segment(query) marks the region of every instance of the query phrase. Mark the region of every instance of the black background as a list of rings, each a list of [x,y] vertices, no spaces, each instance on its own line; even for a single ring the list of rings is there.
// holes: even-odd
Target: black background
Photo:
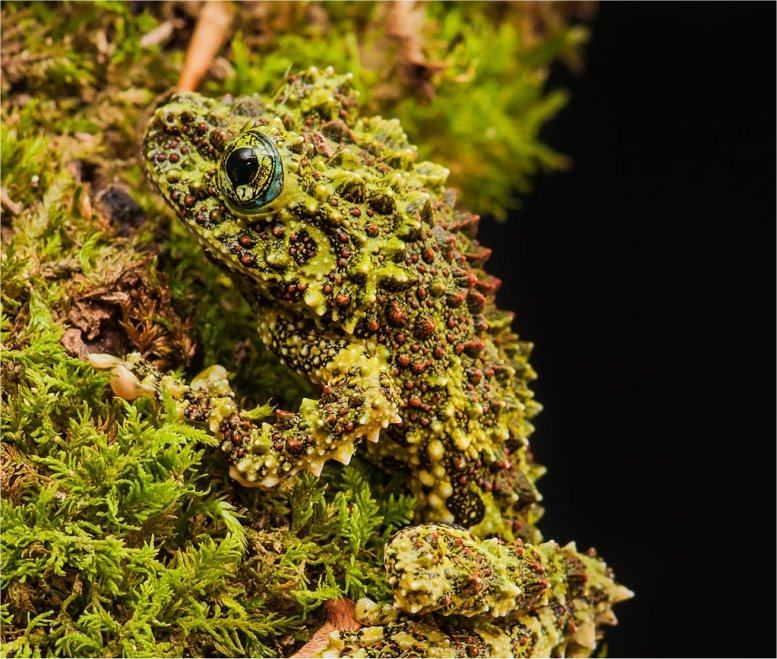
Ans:
[[[620,625],[607,634],[610,656],[775,656],[775,4],[620,4],[604,3],[599,7],[582,77],[555,68],[549,84],[567,86],[573,99],[543,134],[546,141],[575,160],[572,172],[538,177],[534,191],[507,223],[482,222],[481,241],[495,249],[489,270],[504,279],[499,304],[518,311],[516,329],[536,345],[532,363],[541,375],[534,388],[544,407],[533,442],[539,459],[550,468],[540,484],[547,510],[542,526],[546,537],[596,547],[638,596],[617,608]]]

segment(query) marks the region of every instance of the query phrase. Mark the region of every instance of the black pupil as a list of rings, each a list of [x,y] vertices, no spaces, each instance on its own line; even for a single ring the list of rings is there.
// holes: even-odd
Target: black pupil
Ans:
[[[226,168],[227,174],[231,182],[236,186],[249,184],[253,180],[257,173],[259,164],[258,159],[253,149],[248,146],[233,150],[226,160]]]

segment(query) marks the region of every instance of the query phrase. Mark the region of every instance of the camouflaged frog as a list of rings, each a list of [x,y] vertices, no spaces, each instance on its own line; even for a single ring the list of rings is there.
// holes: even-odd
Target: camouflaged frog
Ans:
[[[144,151],[147,173],[211,259],[228,272],[254,306],[260,337],[284,363],[322,389],[319,400],[305,400],[297,412],[278,412],[275,423],[255,424],[234,405],[223,376],[213,372],[191,387],[173,387],[188,420],[209,420],[231,464],[231,475],[246,486],[270,487],[305,468],[318,475],[327,459],[347,462],[362,439],[365,457],[389,471],[405,471],[423,520],[459,523],[479,534],[537,539],[533,524],[541,513],[534,482],[541,473],[529,451],[530,418],[539,410],[526,383],[535,376],[527,361],[530,347],[509,329],[514,314],[496,309],[494,296],[500,282],[481,269],[490,252],[474,240],[479,217],[454,207],[455,194],[446,188],[447,168],[420,161],[397,120],[359,116],[350,77],[313,69],[290,77],[274,98],[245,97],[218,101],[194,93],[178,92],[156,110],[146,130]],[[139,371],[149,392],[161,382],[159,376]]]

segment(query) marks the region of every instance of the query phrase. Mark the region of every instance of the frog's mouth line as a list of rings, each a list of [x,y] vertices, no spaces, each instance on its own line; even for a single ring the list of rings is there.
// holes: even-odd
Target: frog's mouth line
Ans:
[[[188,218],[181,218],[189,231],[194,237],[209,260],[222,269],[227,268],[230,274],[236,274],[244,278],[250,279],[258,292],[265,295],[273,278],[282,272],[273,268],[267,264],[260,251],[256,250],[252,252],[254,259],[250,267],[242,264],[239,257],[231,251],[229,247],[213,229],[207,229],[197,225],[195,220]],[[257,256],[262,256],[259,260]]]

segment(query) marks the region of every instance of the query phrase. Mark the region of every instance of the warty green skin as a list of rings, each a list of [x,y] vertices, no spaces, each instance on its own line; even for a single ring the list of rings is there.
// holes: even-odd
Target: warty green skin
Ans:
[[[355,631],[335,631],[330,634],[326,644],[316,656],[329,658],[338,657],[581,657],[591,656],[601,636],[600,624],[614,624],[614,619],[598,622],[594,607],[582,599],[566,601],[555,600],[530,612],[497,619],[486,617],[446,617],[431,615],[416,618],[402,613],[390,605],[361,601],[357,605],[357,621],[365,626]]]
[[[424,524],[400,530],[386,547],[385,563],[388,580],[394,590],[395,604],[379,604],[363,598],[356,605],[356,621],[364,626],[359,630],[333,632],[319,655],[325,657],[444,657],[491,657],[590,656],[602,635],[601,626],[617,623],[612,606],[634,595],[615,581],[611,569],[592,552],[581,554],[572,543],[562,548],[552,541],[535,546],[518,541],[508,544],[496,539],[481,541],[464,529],[438,524]]]
[[[533,525],[541,513],[534,483],[543,470],[533,462],[527,439],[532,429],[530,419],[539,409],[526,384],[535,376],[527,360],[531,348],[510,330],[512,314],[497,309],[493,298],[499,282],[481,269],[489,252],[474,240],[478,217],[454,208],[455,195],[445,187],[448,170],[434,163],[420,162],[397,121],[358,115],[349,77],[313,69],[289,78],[273,100],[250,97],[218,101],[192,93],[177,93],[155,111],[146,131],[144,150],[147,173],[211,258],[229,273],[254,306],[261,338],[285,363],[323,389],[320,400],[305,400],[297,413],[281,412],[275,424],[254,424],[238,410],[214,416],[205,399],[198,414],[214,421],[235,478],[245,485],[268,487],[304,469],[318,474],[328,458],[347,462],[357,445],[367,437],[366,456],[388,470],[406,472],[422,520],[459,523],[483,536],[538,538]],[[279,196],[253,215],[234,208],[223,192],[223,157],[249,131],[258,131],[273,143],[283,164],[283,185]]]
[[[600,614],[611,613],[611,605],[632,596],[631,592],[614,581],[612,572],[604,562],[593,553],[589,555],[578,552],[573,542],[563,547],[552,541],[537,545],[516,541],[508,544],[495,537],[481,541],[464,529],[440,524],[422,524],[400,530],[391,540],[385,549],[385,564],[388,582],[393,588],[396,608],[408,613],[470,616],[485,615],[496,617],[535,610],[555,599],[568,600],[581,598],[595,606]]]

